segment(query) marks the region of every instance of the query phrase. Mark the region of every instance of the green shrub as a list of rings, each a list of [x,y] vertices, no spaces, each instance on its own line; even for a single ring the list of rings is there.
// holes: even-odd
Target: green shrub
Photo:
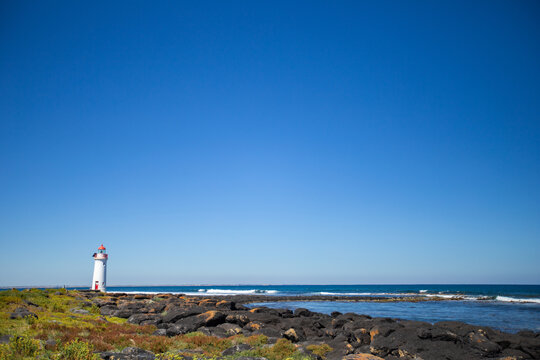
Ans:
[[[31,315],[28,315],[24,317],[25,320],[27,324],[31,325],[35,324],[37,320],[36,317],[35,317]]]
[[[62,347],[56,359],[61,360],[99,360],[99,356],[93,353],[93,346],[85,342],[80,341],[76,339],[62,346]]]
[[[18,355],[23,356],[33,357],[38,355],[41,351],[41,345],[39,341],[25,336],[14,336],[10,338],[9,346],[12,353]]]
[[[331,352],[334,349],[328,345],[323,343],[323,344],[318,345],[312,344],[314,345],[308,345],[306,349],[310,351],[314,354],[319,356],[323,358],[325,358],[327,353]]]
[[[243,342],[250,345],[254,347],[260,347],[268,343],[268,337],[264,335],[260,334],[262,335],[253,335],[243,339]]]
[[[0,359],[3,360],[10,360],[14,358],[14,356],[9,344],[0,344]]]

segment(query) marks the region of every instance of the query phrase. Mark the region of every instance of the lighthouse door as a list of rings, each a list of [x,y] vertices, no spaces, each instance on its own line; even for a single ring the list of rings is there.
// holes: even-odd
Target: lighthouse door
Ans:
[[[95,281],[95,290],[98,290],[98,287],[99,281]]]

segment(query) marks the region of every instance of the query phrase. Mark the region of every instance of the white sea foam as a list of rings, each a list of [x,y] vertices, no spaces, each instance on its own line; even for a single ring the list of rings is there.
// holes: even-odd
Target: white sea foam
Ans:
[[[419,290],[419,293],[426,293],[429,291],[427,290]]]
[[[243,290],[219,289],[199,289],[197,293],[191,293],[187,292],[186,295],[200,295],[200,293],[204,293],[206,295],[247,295],[262,294],[260,295],[269,294],[275,294],[279,292],[276,290],[251,289]]]
[[[378,293],[345,293],[327,292],[320,292],[317,294],[324,295],[338,295],[336,296],[343,295],[350,295],[363,296],[378,295],[382,295]]]
[[[510,302],[529,303],[539,303],[540,305],[540,299],[538,298],[516,298],[501,296],[497,296],[495,300],[497,301],[506,302]]]

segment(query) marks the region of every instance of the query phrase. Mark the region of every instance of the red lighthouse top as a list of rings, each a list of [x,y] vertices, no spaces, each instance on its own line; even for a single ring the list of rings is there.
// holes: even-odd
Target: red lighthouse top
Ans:
[[[97,249],[100,250],[106,250],[106,249],[103,245],[102,243],[101,246]]]

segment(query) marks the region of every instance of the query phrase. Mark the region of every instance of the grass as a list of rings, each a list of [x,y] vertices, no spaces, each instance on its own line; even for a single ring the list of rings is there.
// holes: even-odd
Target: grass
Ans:
[[[125,319],[101,316],[97,307],[86,300],[76,290],[54,289],[41,290],[37,289],[0,291],[0,335],[12,335],[9,344],[0,345],[0,360],[42,359],[61,360],[95,360],[100,358],[94,352],[105,351],[119,351],[126,347],[132,346],[148,350],[158,355],[159,360],[176,360],[188,355],[197,359],[209,359],[220,357],[222,351],[236,344],[250,344],[254,349],[226,357],[231,360],[241,356],[251,356],[264,357],[270,360],[300,360],[309,358],[299,352],[294,344],[285,339],[279,339],[273,346],[267,345],[268,339],[263,335],[248,336],[237,335],[226,338],[218,338],[198,332],[170,337],[151,335],[157,328],[150,325],[141,326],[127,323]],[[21,306],[36,314],[39,318],[9,319],[11,312]],[[76,314],[69,311],[75,308],[85,308],[89,314]],[[324,356],[326,348],[310,350],[315,354]],[[151,301],[163,301],[160,297]]]

